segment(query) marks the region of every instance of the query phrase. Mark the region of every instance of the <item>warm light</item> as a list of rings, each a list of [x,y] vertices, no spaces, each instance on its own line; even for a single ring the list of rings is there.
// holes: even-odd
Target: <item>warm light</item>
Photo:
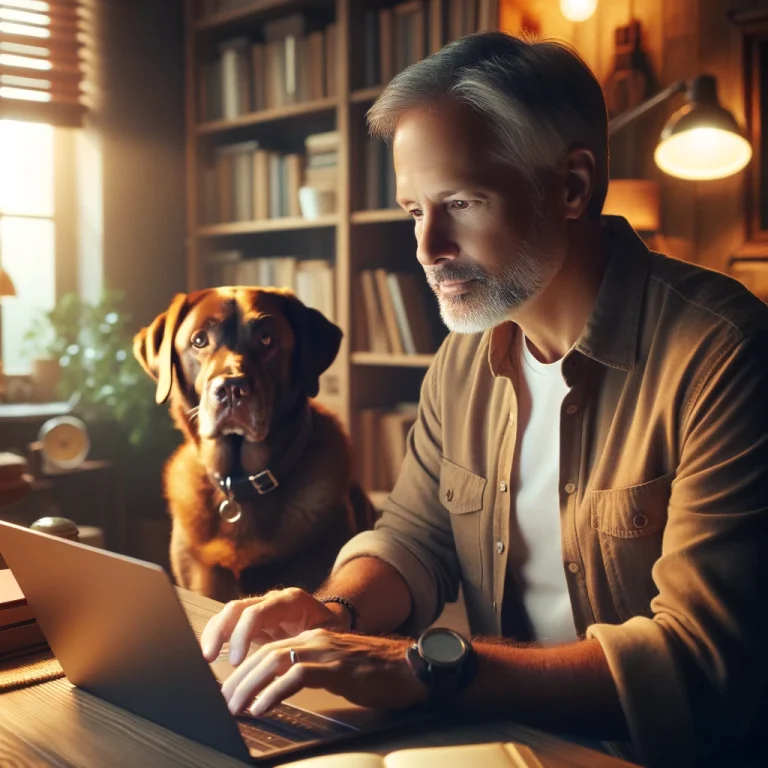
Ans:
[[[712,180],[726,177],[741,171],[750,161],[752,154],[751,146],[747,140],[734,132],[712,127],[701,126],[674,134],[660,142],[656,149],[654,156],[655,162],[661,170],[675,177],[691,180]]]
[[[0,44],[0,52],[15,54],[27,57],[45,57],[50,56],[51,52],[49,48],[38,46],[2,41]]]
[[[0,32],[4,32],[8,34],[15,34],[41,38],[49,38],[51,34],[50,29],[43,27],[32,26],[19,24],[6,21],[0,21]]]
[[[560,6],[563,16],[567,19],[574,22],[581,22],[590,18],[595,12],[597,5],[597,0],[561,0]]]
[[[31,101],[47,102],[51,101],[51,94],[47,91],[38,91],[5,86],[0,88],[0,98],[21,99]]]
[[[602,213],[606,215],[619,215],[625,217],[635,230],[641,232],[658,232],[660,228],[660,190],[658,182],[644,179],[610,179]]]
[[[4,5],[28,11],[46,13],[50,11],[50,7],[49,3],[38,0],[3,0]]]
[[[12,8],[0,8],[0,19],[25,24],[38,25],[45,26],[50,24],[50,17],[46,15],[11,9]]]
[[[42,70],[48,70],[52,69],[52,63],[48,60],[8,54],[0,53],[0,65],[10,66]]]

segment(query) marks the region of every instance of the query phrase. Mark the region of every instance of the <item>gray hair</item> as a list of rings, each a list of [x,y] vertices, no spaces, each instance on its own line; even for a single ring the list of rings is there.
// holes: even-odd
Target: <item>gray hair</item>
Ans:
[[[486,119],[497,142],[493,155],[495,159],[522,172],[541,199],[543,195],[542,174],[553,169],[572,148],[590,149],[595,155],[597,176],[595,190],[588,207],[589,214],[597,219],[601,213],[608,186],[608,166],[607,111],[603,92],[596,78],[575,50],[563,42],[513,36],[499,32],[486,32],[466,36],[446,46],[436,53],[408,67],[392,79],[366,115],[371,134],[388,142],[392,140],[399,119],[409,109],[445,99],[454,99],[470,106]]]

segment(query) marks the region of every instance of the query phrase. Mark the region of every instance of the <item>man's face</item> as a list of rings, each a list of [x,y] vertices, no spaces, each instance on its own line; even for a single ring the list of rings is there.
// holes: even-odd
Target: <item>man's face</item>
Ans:
[[[558,208],[557,186],[550,181],[543,202],[535,197],[530,184],[520,172],[501,165],[491,157],[491,136],[478,115],[464,105],[447,102],[407,111],[399,121],[393,142],[398,203],[414,217],[418,259],[439,302],[443,321],[453,332],[479,333],[502,322],[549,284],[564,259],[566,238],[565,221]]]

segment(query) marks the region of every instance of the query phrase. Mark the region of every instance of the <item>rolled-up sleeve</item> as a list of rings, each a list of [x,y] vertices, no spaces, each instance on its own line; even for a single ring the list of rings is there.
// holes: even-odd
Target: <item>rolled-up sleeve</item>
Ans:
[[[656,766],[688,766],[736,745],[750,726],[768,684],[768,418],[768,341],[764,330],[742,338],[734,329],[701,375],[681,413],[679,463],[672,487],[661,555],[651,573],[659,593],[651,602],[652,618],[636,617],[620,625],[595,624],[586,633],[601,643],[615,682],[634,745],[645,764]]]
[[[411,615],[400,629],[405,632],[418,632],[437,618],[444,604],[457,599],[459,580],[459,568],[448,513],[439,502],[439,477],[442,453],[442,424],[440,388],[446,341],[427,372],[422,384],[417,420],[408,435],[406,456],[393,491],[387,500],[373,530],[358,534],[341,549],[334,566],[334,572],[353,559],[366,556],[379,558],[394,567],[403,577],[410,590],[412,601]]]

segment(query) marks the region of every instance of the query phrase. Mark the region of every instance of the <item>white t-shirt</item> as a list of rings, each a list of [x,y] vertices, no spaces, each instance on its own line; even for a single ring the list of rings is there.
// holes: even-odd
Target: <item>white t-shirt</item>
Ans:
[[[517,581],[523,586],[523,602],[536,637],[541,643],[552,644],[573,641],[577,638],[563,564],[559,498],[560,416],[562,403],[569,390],[562,375],[562,360],[549,364],[542,363],[533,356],[524,337],[520,333],[519,356],[519,387],[518,434],[515,464],[512,477],[512,488],[517,490],[512,508],[511,540],[516,538],[511,548],[508,566],[516,570]]]

